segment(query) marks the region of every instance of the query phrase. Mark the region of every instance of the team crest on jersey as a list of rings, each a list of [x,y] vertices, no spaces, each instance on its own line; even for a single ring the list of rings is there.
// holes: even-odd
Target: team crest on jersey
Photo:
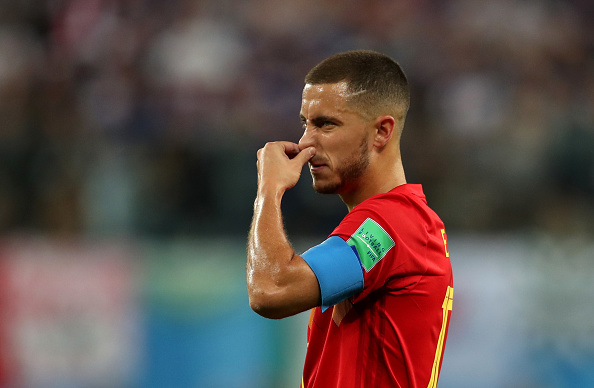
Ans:
[[[367,218],[349,239],[346,243],[356,249],[361,263],[367,273],[387,254],[390,249],[394,247],[395,243],[391,237],[377,222],[370,218]]]

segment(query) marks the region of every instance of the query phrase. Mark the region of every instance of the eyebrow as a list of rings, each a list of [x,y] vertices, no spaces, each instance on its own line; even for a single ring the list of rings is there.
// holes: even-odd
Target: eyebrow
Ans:
[[[342,121],[340,120],[336,117],[332,116],[320,115],[310,119],[310,122],[317,123],[323,122],[326,121],[330,121],[334,122],[338,124],[342,124]],[[308,120],[301,114],[300,113],[300,118],[302,122],[306,122]]]

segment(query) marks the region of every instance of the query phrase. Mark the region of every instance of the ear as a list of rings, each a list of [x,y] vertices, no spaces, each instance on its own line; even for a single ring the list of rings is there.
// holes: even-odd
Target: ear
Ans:
[[[385,146],[392,138],[395,134],[395,120],[392,116],[386,115],[386,116],[377,117],[375,127],[376,131],[373,143],[375,147],[381,148]]]

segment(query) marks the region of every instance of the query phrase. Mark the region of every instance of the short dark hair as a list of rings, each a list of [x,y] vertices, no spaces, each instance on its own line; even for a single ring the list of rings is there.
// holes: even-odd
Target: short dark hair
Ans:
[[[349,99],[349,103],[353,104],[360,109],[364,115],[375,117],[385,114],[394,115],[402,128],[410,103],[410,91],[407,79],[400,65],[387,55],[372,50],[355,50],[335,54],[327,58],[311,69],[305,78],[305,83],[314,85],[338,83],[344,81],[348,84],[348,91],[353,95]]]

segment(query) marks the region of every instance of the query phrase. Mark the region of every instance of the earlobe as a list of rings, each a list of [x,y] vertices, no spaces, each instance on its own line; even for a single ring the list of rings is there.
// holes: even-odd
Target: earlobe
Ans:
[[[395,119],[391,116],[382,116],[377,119],[376,126],[376,132],[374,141],[374,145],[380,148],[385,146],[391,139],[394,135],[395,125]]]

